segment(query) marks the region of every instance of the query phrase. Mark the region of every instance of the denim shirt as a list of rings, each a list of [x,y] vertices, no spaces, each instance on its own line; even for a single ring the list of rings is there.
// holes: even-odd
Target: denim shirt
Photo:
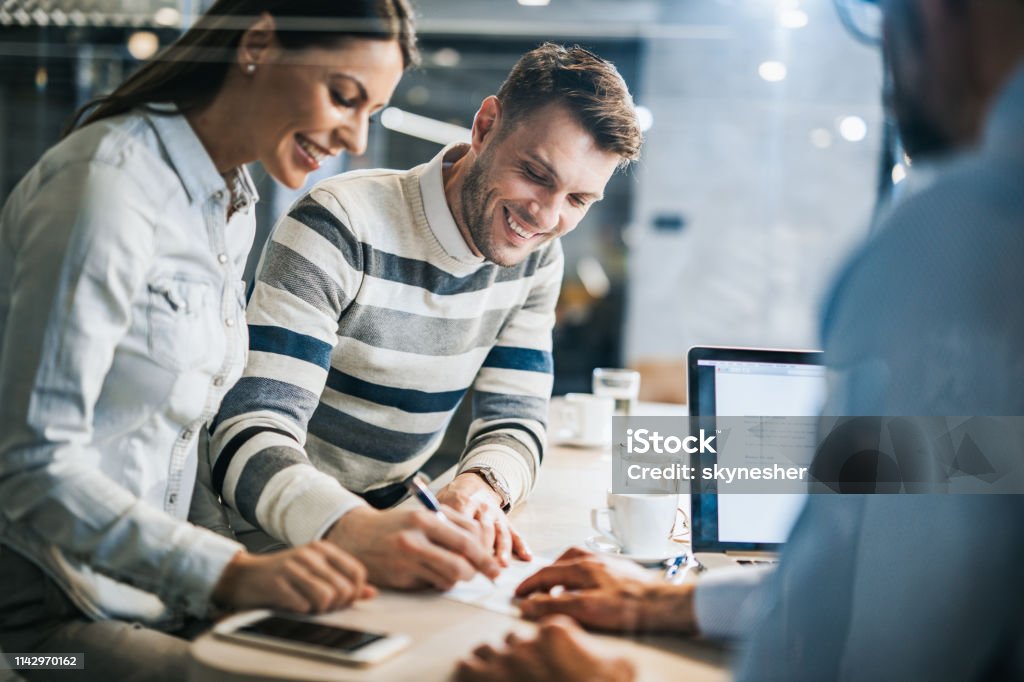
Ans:
[[[244,167],[237,170],[229,188],[185,118],[168,109],[166,114],[130,113],[86,126],[51,148],[17,186],[0,214],[0,543],[0,553],[17,551],[40,566],[88,616],[171,623],[183,612],[204,615],[219,575],[241,545],[186,521],[196,474],[197,437],[243,369],[247,347],[242,270],[253,239],[255,191]]]

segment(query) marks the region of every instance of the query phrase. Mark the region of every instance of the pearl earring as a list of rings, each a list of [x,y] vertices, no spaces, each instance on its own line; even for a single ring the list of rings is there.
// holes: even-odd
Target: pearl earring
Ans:
[[[245,70],[247,74],[252,74],[254,73],[256,69],[256,65],[254,63],[250,63],[246,65]]]

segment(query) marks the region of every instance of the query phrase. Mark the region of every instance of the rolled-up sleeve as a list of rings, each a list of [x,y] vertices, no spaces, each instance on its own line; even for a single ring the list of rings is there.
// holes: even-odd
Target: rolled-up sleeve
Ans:
[[[553,380],[552,331],[555,320],[555,307],[560,292],[564,261],[560,243],[556,241],[542,252],[525,301],[509,318],[474,381],[474,419],[467,434],[467,445],[460,460],[458,472],[480,464],[492,468],[510,491],[513,505],[523,501],[535,485],[546,447],[546,421]]]

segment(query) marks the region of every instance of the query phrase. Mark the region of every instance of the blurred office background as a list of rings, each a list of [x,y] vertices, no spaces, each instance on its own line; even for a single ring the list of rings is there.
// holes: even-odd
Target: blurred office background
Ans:
[[[564,242],[567,260],[556,333],[556,393],[588,389],[594,366],[635,366],[644,371],[643,398],[669,400],[685,399],[684,357],[694,343],[815,348],[819,308],[839,265],[866,235],[878,200],[905,174],[902,165],[892,166],[881,104],[882,71],[878,49],[855,41],[832,0],[490,0],[418,0],[424,67],[406,75],[382,120],[373,127],[368,155],[340,160],[319,175],[368,166],[407,168],[431,158],[445,141],[465,135],[481,98],[494,92],[518,56],[543,40],[582,44],[616,63],[641,107],[647,138],[642,161],[612,181],[606,198]],[[0,0],[0,201],[49,145],[53,144],[74,108],[111,88],[180,33],[208,3],[197,0]],[[261,189],[260,224],[263,236],[295,197],[254,168]]]

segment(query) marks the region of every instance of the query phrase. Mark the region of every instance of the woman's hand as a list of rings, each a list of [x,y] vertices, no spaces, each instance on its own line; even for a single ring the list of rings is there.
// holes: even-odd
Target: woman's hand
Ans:
[[[344,551],[325,541],[318,541],[303,546],[263,555],[239,552],[226,566],[213,592],[213,599],[217,604],[235,609],[270,608],[301,613],[320,613],[344,608],[357,599],[366,599],[375,596],[376,590],[367,583],[367,572],[362,564]]]

